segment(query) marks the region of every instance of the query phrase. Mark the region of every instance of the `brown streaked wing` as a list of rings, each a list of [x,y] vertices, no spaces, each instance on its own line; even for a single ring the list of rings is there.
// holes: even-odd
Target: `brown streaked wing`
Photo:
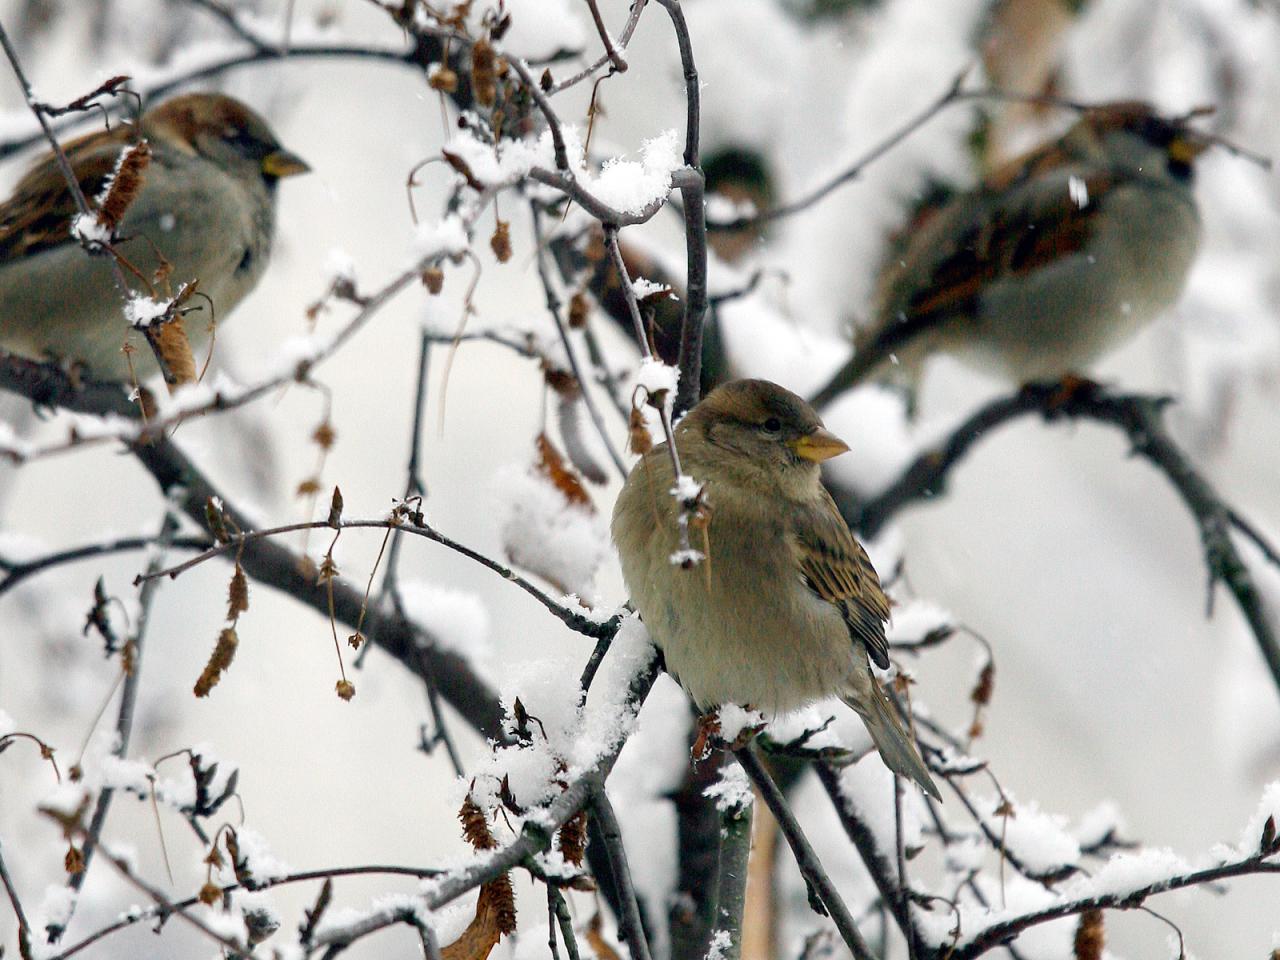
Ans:
[[[40,159],[18,183],[12,196],[0,206],[0,265],[34,255],[63,243],[72,243],[70,224],[77,212],[74,200],[51,153]],[[128,141],[116,130],[95,132],[69,142],[63,146],[86,196],[91,202],[113,169],[122,148]]]
[[[838,606],[852,639],[862,643],[877,666],[887,668],[889,664],[888,648],[885,636],[885,622],[889,617],[889,603],[867,554],[850,532],[829,494],[822,489],[822,503],[814,507],[798,509],[795,513],[793,549],[800,573],[814,593],[822,599]]]
[[[953,252],[936,266],[927,281],[911,295],[906,310],[906,326],[918,330],[937,318],[972,313],[982,290],[1002,278],[1026,274],[1083,249],[1092,233],[1100,205],[1095,201],[1080,207],[1065,190],[1049,192],[1022,207],[1008,211],[993,208],[961,235]],[[1091,198],[1103,196],[1116,179],[1110,171],[1100,170],[1081,177]]]

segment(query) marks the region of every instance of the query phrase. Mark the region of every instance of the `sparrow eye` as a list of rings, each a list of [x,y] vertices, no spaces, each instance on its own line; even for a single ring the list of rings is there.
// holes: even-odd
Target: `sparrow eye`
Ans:
[[[770,417],[762,424],[764,431],[771,433],[776,433],[780,431],[782,425],[780,419],[776,417]]]

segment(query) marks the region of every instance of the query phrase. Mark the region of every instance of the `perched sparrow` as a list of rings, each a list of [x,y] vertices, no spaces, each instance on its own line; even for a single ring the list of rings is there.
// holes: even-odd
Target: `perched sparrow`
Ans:
[[[691,530],[692,540],[706,555],[697,566],[685,570],[677,563],[679,506],[672,495],[674,472],[665,443],[652,448],[632,469],[613,510],[612,533],[631,598],[671,671],[703,712],[729,702],[781,713],[834,694],[860,714],[888,768],[914,780],[935,798],[938,793],[913,742],[872,673],[870,663],[890,665],[884,627],[890,609],[876,573],[820,481],[820,462],[848,450],[800,397],[766,380],[737,380],[718,387],[689,412],[674,431],[682,469],[703,486],[709,520],[703,531]]]
[[[213,322],[221,322],[256,284],[268,263],[274,226],[275,188],[278,180],[310,169],[300,158],[282,148],[263,119],[239,101],[217,94],[191,94],[173,98],[141,114],[139,129],[125,124],[71,141],[63,148],[91,206],[125,150],[140,137],[148,141],[152,159],[142,172],[142,184],[118,228],[113,246],[120,255],[128,284],[135,294],[165,299],[187,282],[199,281],[184,324],[193,340],[202,339]],[[154,371],[154,361],[139,336],[127,325],[107,254],[88,255],[71,232],[77,207],[52,154],[48,154],[20,180],[11,199],[0,206],[0,349],[34,358],[83,362],[98,379],[128,380],[130,368],[121,349],[127,340],[143,346],[132,355],[138,377]]]
[[[972,191],[955,197],[916,224],[899,255],[891,258],[881,280],[873,321],[856,339],[854,356],[811,400],[818,409],[892,360],[911,378],[928,352],[945,349],[1020,383],[1077,374],[1176,300],[1196,251],[1200,222],[1192,190],[1193,162],[1211,141],[1179,119],[1162,118],[1144,103],[1122,102],[1088,109],[1066,134],[998,170]]]

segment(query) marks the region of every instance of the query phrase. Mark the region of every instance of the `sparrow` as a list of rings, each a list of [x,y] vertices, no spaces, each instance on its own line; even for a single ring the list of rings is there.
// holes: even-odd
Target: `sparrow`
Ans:
[[[1146,102],[1117,102],[1086,109],[1066,134],[997,169],[974,189],[923,212],[881,275],[871,323],[855,336],[855,354],[810,400],[819,410],[848,388],[896,363],[899,379],[914,379],[926,355],[942,349],[1017,383],[1058,380],[1078,374],[1177,300],[1195,255],[1201,224],[1193,191],[1194,162],[1213,139],[1188,127],[1188,117],[1163,118]]]
[[[702,486],[703,518],[689,529],[689,539],[704,556],[690,569],[680,565],[680,506],[672,492],[678,487],[666,443],[655,446],[633,466],[615,504],[611,529],[630,599],[664,656],[666,666],[704,714],[730,702],[777,714],[835,695],[860,715],[886,765],[937,798],[938,792],[909,733],[872,672],[871,662],[884,669],[891,663],[884,629],[891,608],[866,552],[851,533],[820,479],[820,463],[849,449],[801,397],[769,381],[746,379],[727,382],[710,393],[678,423],[673,434],[683,473]]]
[[[195,293],[184,303],[186,328],[197,351],[215,322],[220,323],[255,286],[270,261],[278,180],[310,170],[304,160],[283,148],[264,120],[246,105],[222,94],[197,93],[174,97],[144,112],[137,122],[82,136],[63,145],[72,170],[91,207],[102,195],[124,151],[143,140],[150,149],[150,162],[141,170],[141,185],[111,238],[132,295],[164,301],[187,284],[196,283]],[[142,348],[132,351],[133,372],[139,379],[156,368],[150,352],[126,321],[107,253],[88,254],[71,230],[79,211],[52,152],[35,163],[0,207],[0,349],[36,360],[54,359],[82,364],[96,380],[133,380],[123,345],[128,341]]]

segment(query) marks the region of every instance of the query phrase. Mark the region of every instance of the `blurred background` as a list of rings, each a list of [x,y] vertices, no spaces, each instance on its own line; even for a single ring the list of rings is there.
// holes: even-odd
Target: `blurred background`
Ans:
[[[1076,822],[1105,802],[1117,808],[1127,836],[1189,856],[1232,842],[1280,767],[1280,698],[1231,599],[1221,592],[1206,619],[1206,573],[1196,526],[1167,485],[1109,428],[1026,419],[992,433],[954,473],[944,496],[910,509],[872,545],[876,558],[903,559],[903,595],[932,602],[989,639],[997,662],[996,692],[979,745],[1013,795]],[[723,195],[768,204],[819,184],[926,106],[967,66],[1005,89],[1097,99],[1146,98],[1171,113],[1214,104],[1206,126],[1261,154],[1280,155],[1280,7],[1264,0],[685,0],[703,92],[703,156]],[[350,863],[443,863],[464,850],[454,816],[464,790],[443,755],[416,749],[427,710],[420,683],[375,649],[354,679],[359,695],[339,702],[329,624],[286,598],[254,587],[234,667],[208,700],[189,694],[224,620],[226,565],[210,562],[163,586],[154,604],[132,755],[150,760],[199,741],[238,768],[246,821],[295,870]],[[219,365],[244,382],[270,367],[285,342],[308,331],[307,307],[325,292],[336,250],[351,261],[361,290],[384,284],[416,256],[405,178],[448,139],[440,99],[411,68],[366,60],[301,60],[231,69],[212,83],[257,108],[315,172],[281,186],[277,253],[263,282],[219,334]],[[1198,168],[1204,243],[1181,303],[1094,371],[1102,383],[1175,396],[1174,434],[1225,498],[1273,538],[1280,537],[1280,178],[1217,149]],[[984,168],[1070,123],[1060,110],[953,106],[820,205],[716,252],[712,292],[735,289],[759,273],[754,292],[717,310],[728,370],[810,391],[841,361],[852,326],[864,319],[886,239],[931,182],[971,183]],[[432,351],[424,446],[429,521],[488,555],[502,556],[512,473],[528,468],[549,406],[538,366],[496,345],[466,342],[453,357],[443,404],[447,347]],[[57,569],[0,598],[0,708],[15,728],[39,733],[70,764],[119,672],[81,632],[96,578],[131,604],[143,556],[128,555]],[[381,516],[404,488],[421,326],[455,329],[469,273],[450,269],[440,298],[415,288],[389,306],[316,376],[331,389],[336,444],[320,470],[321,486],[341,485],[348,516]],[[144,84],[244,47],[216,17],[182,0],[6,0],[0,11],[42,99],[65,103],[120,72]],[[17,468],[0,464],[0,556],[154,531],[164,504],[133,459],[101,446]],[[183,424],[175,439],[219,482],[270,525],[303,519],[308,504],[293,491],[316,470],[324,398],[296,386],[236,414]],[[509,584],[441,547],[407,542],[400,576],[455,594],[457,640],[499,689],[513,691],[548,665],[577,673],[591,649]],[[1007,388],[942,357],[928,365],[917,421],[908,424],[896,397],[870,386],[834,406],[826,422],[854,448],[839,474],[867,491],[888,482],[916,449]],[[661,795],[679,780],[685,741],[670,734],[683,696],[663,679],[615,775],[641,890],[659,903],[672,885],[673,812]],[[636,155],[643,141],[685,123],[679,62],[665,15],[647,11],[626,54],[631,69],[601,85],[592,152]],[[1280,945],[1280,890],[1256,877],[1152,903],[1179,924],[1197,958],[1261,958]],[[30,911],[62,876],[63,840],[33,809],[53,784],[47,767],[17,746],[0,757],[0,843]],[[513,329],[550,336],[526,213],[510,202],[514,258],[499,265],[479,241],[482,273],[468,330]],[[353,0],[236,4],[263,35],[304,44],[329,39],[396,48],[403,40],[381,9]],[[599,46],[584,2],[506,0],[515,25],[506,48],[532,58]],[[917,698],[952,725],[967,723],[975,655],[956,645],[916,662]],[[105,837],[134,848],[144,874],[163,877],[155,820],[147,804],[119,798]],[[157,941],[144,926],[91,947],[85,957],[208,955],[210,947],[174,925]],[[1107,916],[1111,956],[1171,957],[1160,921],[1135,913]],[[138,899],[99,864],[87,884],[72,932],[96,929]],[[680,217],[670,212],[623,234],[679,277],[685,252]],[[801,789],[797,811],[833,872],[856,870],[827,810]],[[176,820],[163,828],[178,892],[199,886],[203,851]],[[334,553],[344,574],[363,584],[382,538],[348,533]],[[0,80],[0,140],[28,134],[33,125],[13,82]],[[420,173],[413,199],[425,220],[439,216],[449,182],[438,164]],[[396,930],[353,947],[351,957],[418,957],[416,938]],[[607,556],[589,589],[606,606],[625,600],[614,558]],[[527,932],[494,956],[546,956],[536,902]],[[351,879],[340,885],[346,905],[413,884]],[[630,344],[604,319],[596,324],[619,371],[635,366]],[[282,888],[270,898],[289,924],[315,896],[312,889]],[[565,120],[585,126],[589,83],[555,100]],[[781,956],[796,956],[808,928],[802,893]],[[26,436],[49,436],[59,425],[6,404]],[[456,718],[450,728],[471,764],[488,748]],[[1025,956],[1069,957],[1070,925]],[[1280,619],[1280,576],[1255,563],[1275,616]],[[603,530],[617,485],[592,488]],[[0,175],[11,186],[35,153],[7,159]],[[620,31],[627,5],[603,0],[605,22]],[[0,905],[0,942],[14,944],[15,923]],[[348,314],[339,306],[318,320],[328,330]],[[605,411],[619,446],[627,425]]]

